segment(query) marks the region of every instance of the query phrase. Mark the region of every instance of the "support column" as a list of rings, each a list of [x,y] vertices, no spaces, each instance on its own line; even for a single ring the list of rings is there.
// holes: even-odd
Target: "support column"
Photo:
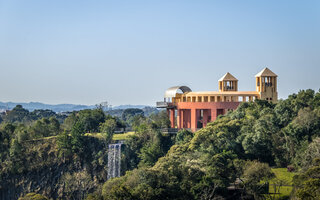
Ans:
[[[210,111],[206,109],[204,110],[203,111],[203,127],[206,127],[208,120],[209,112]]]
[[[180,128],[185,128],[185,124],[184,119],[185,121],[184,116],[184,110],[180,110]]]
[[[181,125],[181,116],[180,118],[181,114],[181,110],[177,109],[177,119],[176,117],[177,123],[177,128],[179,129]]]
[[[210,110],[211,114],[211,121],[215,121],[216,119],[216,114],[215,109],[212,109]]]
[[[191,110],[189,109],[187,110],[186,111],[186,115],[185,115],[187,123],[187,128],[189,128],[190,130],[191,126]]]
[[[174,109],[170,109],[170,116],[171,128],[175,128],[175,109],[173,108]]]
[[[191,129],[192,131],[196,131],[197,127],[197,110],[195,109],[191,109]]]

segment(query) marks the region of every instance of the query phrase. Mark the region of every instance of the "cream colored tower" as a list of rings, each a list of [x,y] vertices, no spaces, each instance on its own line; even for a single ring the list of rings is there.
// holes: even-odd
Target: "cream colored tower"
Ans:
[[[260,99],[267,100],[273,102],[277,102],[278,98],[277,87],[277,75],[267,68],[264,68],[262,71],[255,76],[256,78],[256,91],[259,93]]]
[[[232,75],[228,72],[229,73],[227,73],[220,79],[219,80],[219,92],[232,91],[238,91],[238,80]]]

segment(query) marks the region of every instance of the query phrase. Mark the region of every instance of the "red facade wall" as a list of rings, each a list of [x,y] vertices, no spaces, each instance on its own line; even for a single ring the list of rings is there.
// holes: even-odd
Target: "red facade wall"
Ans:
[[[234,110],[239,106],[240,102],[179,102],[181,103],[177,103],[177,122],[178,128],[190,128],[194,131],[198,128],[202,128],[197,126],[200,126],[204,127],[206,126],[208,122],[213,121],[217,118],[218,115],[223,114],[224,114],[230,109]],[[174,125],[174,119],[172,114],[170,114],[171,125]],[[202,113],[202,119],[201,116],[201,111]],[[174,128],[174,126],[171,127]]]

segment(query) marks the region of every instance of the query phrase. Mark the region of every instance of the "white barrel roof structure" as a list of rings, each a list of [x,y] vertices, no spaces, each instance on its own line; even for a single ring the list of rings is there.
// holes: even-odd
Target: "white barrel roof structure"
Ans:
[[[173,86],[175,87],[171,87],[166,90],[164,97],[166,98],[170,98],[175,97],[179,90],[181,90],[183,94],[184,93],[192,92],[192,91],[189,87],[185,86]]]

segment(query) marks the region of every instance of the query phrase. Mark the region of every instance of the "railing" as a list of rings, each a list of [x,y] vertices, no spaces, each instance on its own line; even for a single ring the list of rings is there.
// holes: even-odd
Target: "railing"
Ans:
[[[179,128],[181,129],[175,128],[162,128],[159,130],[163,133],[175,134],[180,130],[184,129],[186,130],[193,131],[189,128]],[[119,134],[129,132],[134,131],[132,127],[128,127],[124,128],[116,128],[114,132],[115,134]],[[198,128],[194,131],[197,131],[201,129],[202,128]]]
[[[181,129],[175,128],[162,128],[161,131],[162,133],[175,134],[180,130],[184,130],[182,129],[188,130],[193,132],[194,131],[190,128],[179,128]],[[195,132],[196,131],[197,131],[201,129],[202,128],[196,128]]]
[[[156,102],[156,107],[159,108],[163,108],[174,107],[174,104],[171,102]]]
[[[175,134],[180,130],[176,128],[162,128],[161,131],[162,133]]]
[[[167,102],[156,102],[156,107],[158,108],[162,108],[167,107],[169,103]]]

